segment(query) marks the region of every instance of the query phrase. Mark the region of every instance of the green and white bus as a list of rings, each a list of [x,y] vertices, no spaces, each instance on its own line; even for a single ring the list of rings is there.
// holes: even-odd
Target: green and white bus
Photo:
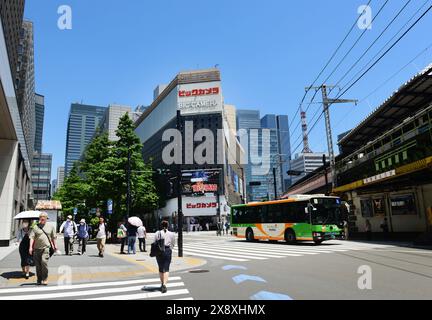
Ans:
[[[344,239],[344,230],[342,218],[342,210],[340,197],[330,197],[323,195],[296,195],[284,200],[261,202],[257,202],[232,206],[231,211],[231,225],[235,236],[239,238],[243,238],[248,241],[263,240],[278,241],[283,240],[292,245],[298,241],[313,241],[317,244],[321,244],[323,241],[335,239]]]

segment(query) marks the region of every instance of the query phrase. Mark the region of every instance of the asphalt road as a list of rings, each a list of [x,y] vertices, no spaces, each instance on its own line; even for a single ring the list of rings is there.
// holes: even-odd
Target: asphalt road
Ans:
[[[332,241],[321,246],[306,243],[293,246],[289,246],[283,243],[251,243],[228,237],[216,237],[213,233],[203,234],[185,234],[185,255],[208,260],[206,265],[196,269],[172,273],[168,292],[165,296],[158,291],[159,281],[156,274],[119,280],[96,281],[89,283],[73,283],[71,287],[57,288],[23,287],[0,289],[0,299],[129,299],[238,300],[271,299],[275,300],[356,299],[432,299],[432,250],[413,249],[393,244],[381,244],[354,242]],[[98,259],[91,256],[84,260],[79,257],[63,257],[81,264],[98,264],[103,262],[119,266],[124,262],[117,259]]]

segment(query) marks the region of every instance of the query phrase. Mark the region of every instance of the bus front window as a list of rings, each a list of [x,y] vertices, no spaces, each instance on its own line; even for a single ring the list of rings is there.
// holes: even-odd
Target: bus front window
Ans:
[[[320,199],[312,199],[311,203],[312,221],[312,225],[332,225],[336,224],[336,225],[341,223],[341,207],[339,199],[327,199],[322,198]]]

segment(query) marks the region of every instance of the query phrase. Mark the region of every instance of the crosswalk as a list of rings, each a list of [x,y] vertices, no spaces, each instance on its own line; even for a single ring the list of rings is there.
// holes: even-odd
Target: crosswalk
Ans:
[[[372,250],[392,247],[388,245],[357,243],[353,243],[341,241],[333,241],[321,246],[317,246],[309,244],[302,244],[290,246],[283,243],[279,243],[257,242],[251,243],[244,241],[239,241],[231,238],[227,239],[216,238],[212,240],[208,238],[200,237],[201,241],[185,241],[183,248],[184,255],[213,259],[240,262],[255,260],[281,259],[292,257],[299,257],[342,252],[355,251]]]
[[[0,289],[0,300],[156,300],[160,299],[167,300],[193,300],[181,277],[171,277],[167,287],[169,291],[163,295],[160,291],[160,282],[159,278],[109,282],[77,284],[73,285],[55,286],[49,286],[43,287],[37,286],[33,287]]]

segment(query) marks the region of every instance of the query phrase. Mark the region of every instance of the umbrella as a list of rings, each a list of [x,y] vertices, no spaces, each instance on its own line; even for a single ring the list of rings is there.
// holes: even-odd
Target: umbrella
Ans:
[[[25,211],[20,213],[14,217],[15,220],[30,219],[39,219],[39,217],[42,212],[38,211]]]
[[[130,217],[128,220],[129,224],[130,224],[137,227],[143,226],[143,223],[141,219],[137,217]]]

